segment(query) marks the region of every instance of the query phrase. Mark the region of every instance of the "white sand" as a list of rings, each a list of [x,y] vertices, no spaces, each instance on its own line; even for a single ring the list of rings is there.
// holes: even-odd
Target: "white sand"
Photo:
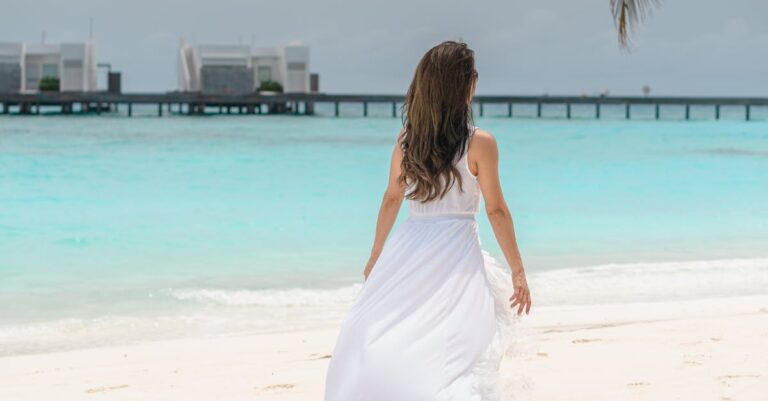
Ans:
[[[520,399],[541,401],[572,400],[586,401],[677,400],[704,401],[768,401],[768,296],[747,297],[678,302],[568,307],[534,308],[532,315],[524,318],[519,330],[528,335],[504,361],[502,375],[522,393]],[[161,401],[276,400],[307,401],[322,400],[325,371],[337,330],[317,330],[313,331],[166,341],[143,344],[0,358],[0,400],[110,400]]]

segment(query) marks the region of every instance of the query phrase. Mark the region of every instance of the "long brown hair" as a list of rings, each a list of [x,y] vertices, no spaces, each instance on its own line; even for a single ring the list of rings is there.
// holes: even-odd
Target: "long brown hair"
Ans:
[[[472,118],[472,108],[469,100],[477,75],[475,68],[474,53],[465,43],[446,41],[430,49],[421,59],[416,69],[413,80],[408,90],[403,108],[403,119],[404,131],[401,143],[403,155],[399,180],[404,187],[412,186],[406,195],[408,199],[426,202],[442,198],[456,181],[462,190],[461,176],[455,166],[456,158],[465,154]]]

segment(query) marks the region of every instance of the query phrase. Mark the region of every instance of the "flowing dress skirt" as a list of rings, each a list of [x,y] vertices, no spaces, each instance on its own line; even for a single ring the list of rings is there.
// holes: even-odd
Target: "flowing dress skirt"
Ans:
[[[388,241],[345,319],[332,354],[326,380],[325,401],[486,401],[499,399],[496,380],[500,361],[507,346],[506,339],[513,317],[507,302],[512,290],[510,273],[481,249],[477,224],[473,215],[410,217],[397,228]]]

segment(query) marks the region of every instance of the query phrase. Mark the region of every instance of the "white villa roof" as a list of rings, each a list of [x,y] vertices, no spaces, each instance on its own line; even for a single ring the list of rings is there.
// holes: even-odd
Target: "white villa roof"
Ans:
[[[56,55],[60,53],[60,45],[42,44],[27,44],[25,47],[25,53],[29,55],[29,54],[36,55]]]

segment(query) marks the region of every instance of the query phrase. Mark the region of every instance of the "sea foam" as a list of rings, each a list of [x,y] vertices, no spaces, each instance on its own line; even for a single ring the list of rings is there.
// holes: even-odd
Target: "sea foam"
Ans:
[[[345,304],[354,300],[362,285],[358,283],[340,288],[328,289],[313,289],[301,288],[248,290],[244,289],[230,290],[198,288],[178,289],[169,290],[169,294],[178,300],[232,306],[296,307],[305,306],[317,306]]]
[[[531,290],[540,304],[557,305],[659,301],[725,297],[747,295],[768,294],[768,258],[745,259],[609,264],[586,267],[568,268],[535,273],[530,278]]]
[[[101,316],[58,319],[0,325],[0,356],[120,344],[189,336],[277,332],[324,327],[337,327],[346,311],[363,288],[360,282],[335,288],[279,288],[257,289],[185,288],[162,291],[144,306],[149,309],[137,314],[114,314]],[[651,302],[768,294],[768,258],[614,264],[559,269],[527,274],[535,306],[562,306],[613,303]],[[178,307],[154,312],[155,302],[165,303],[171,299]]]
[[[564,268],[528,274],[529,285],[538,305],[557,305],[675,300],[761,294],[768,294],[768,258],[745,259],[607,264],[584,267]],[[178,300],[225,306],[297,307],[346,305],[353,302],[361,287],[360,283],[333,289],[292,288],[278,289],[240,289],[234,290],[195,288],[169,290],[169,294]]]

